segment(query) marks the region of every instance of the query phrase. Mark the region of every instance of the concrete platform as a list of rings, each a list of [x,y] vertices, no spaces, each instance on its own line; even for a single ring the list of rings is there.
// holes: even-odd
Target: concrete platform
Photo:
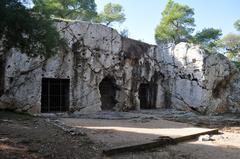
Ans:
[[[190,136],[197,134],[203,134],[209,132],[215,131],[215,129],[211,129],[195,127],[189,124],[169,121],[164,120],[160,119],[138,119],[118,120],[96,119],[90,119],[68,118],[61,118],[60,120],[69,126],[76,128],[81,128],[94,142],[100,143],[104,145],[103,149],[109,149],[134,145],[138,145],[156,141],[163,136],[167,136],[173,139],[182,140],[186,140]]]

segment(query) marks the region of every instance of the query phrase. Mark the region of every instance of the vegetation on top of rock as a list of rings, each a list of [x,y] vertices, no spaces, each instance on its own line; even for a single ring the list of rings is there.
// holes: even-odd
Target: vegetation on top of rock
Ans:
[[[53,19],[58,19],[71,20],[90,21],[100,23],[102,23],[108,26],[115,22],[121,23],[125,21],[125,15],[123,12],[123,8],[120,4],[110,3],[106,4],[104,7],[103,11],[98,14],[96,10],[96,5],[95,0],[71,0],[67,1],[63,0],[33,0],[34,7],[33,8],[34,11]]]
[[[5,53],[12,48],[17,48],[31,56],[42,55],[48,57],[57,52],[60,47],[64,46],[64,41],[60,36],[53,24],[54,21],[66,21],[70,22],[81,21],[91,21],[105,24],[105,25],[110,26],[115,22],[122,23],[126,20],[123,8],[120,4],[109,3],[105,5],[103,11],[98,14],[96,10],[96,5],[95,0],[71,0],[67,1],[63,0],[0,0],[0,13],[2,16],[0,20],[0,37],[2,45],[0,51]],[[240,45],[240,35],[236,33],[230,33],[222,37],[222,32],[220,29],[210,28],[205,28],[193,35],[195,25],[194,22],[194,9],[188,6],[177,3],[172,0],[169,0],[165,8],[162,13],[162,18],[155,30],[155,38],[157,42],[166,43],[170,42],[177,43],[185,41],[201,45],[203,49],[210,53],[219,51],[225,54],[230,60],[239,61]],[[233,24],[237,31],[240,31],[240,19]],[[125,37],[128,36],[128,29],[124,29],[119,33]],[[26,7],[28,2],[33,2],[33,7]]]
[[[52,16],[59,18],[63,18],[75,20],[81,20],[90,21],[96,17],[97,15],[96,9],[96,5],[94,0],[67,0],[69,1],[63,0],[33,0],[34,5],[33,10],[38,13],[43,14],[49,17]]]
[[[112,24],[114,22],[122,23],[126,20],[125,15],[123,11],[123,7],[119,4],[111,3],[109,3],[104,6],[104,10],[99,14],[98,18],[97,22],[98,21],[107,25],[108,26]]]
[[[155,30],[155,38],[157,43],[174,43],[176,44],[182,42],[189,42],[201,45],[201,47],[209,53],[215,53],[219,52],[225,54],[230,60],[235,61],[240,61],[240,34],[230,33],[222,37],[222,33],[221,29],[209,28],[205,28],[201,31],[199,31],[194,35],[192,35],[195,26],[194,21],[194,9],[189,7],[189,6],[176,3],[172,0],[169,0],[162,14],[162,18],[159,25],[158,24]],[[235,27],[237,31],[240,31],[240,19],[234,23],[234,27]]]
[[[187,41],[191,36],[191,34],[194,30],[194,25],[195,27],[193,15],[194,15],[194,10],[188,6],[186,5],[182,5],[178,3],[176,3],[172,0],[169,0],[163,12],[162,13],[162,18],[160,24],[156,27],[155,32],[155,38],[157,42],[174,42],[175,44],[183,41]]]
[[[163,12],[162,13],[162,18],[159,25],[156,27],[155,32],[155,38],[157,42],[157,43],[162,42],[166,43],[171,42],[175,43],[176,44],[182,42],[191,42],[197,44],[201,44],[206,50],[211,51],[215,46],[216,48],[216,42],[220,37],[222,35],[222,31],[219,29],[209,28],[205,28],[201,31],[199,31],[194,35],[192,35],[193,32],[195,28],[194,19],[194,9],[189,7],[189,6],[176,3],[172,0],[169,0]]]
[[[204,28],[202,31],[198,32],[193,36],[192,41],[194,43],[202,45],[203,48],[209,52],[216,52],[217,46],[217,42],[220,38],[222,35],[222,31],[220,29],[208,28]]]
[[[0,0],[0,13],[1,17],[0,22],[0,37],[2,45],[1,52],[4,53],[8,52],[12,48],[17,48],[21,50],[21,52],[27,53],[27,54],[32,56],[39,55],[43,55],[47,57],[50,56],[56,52],[60,45],[60,43],[63,43],[63,40],[61,40],[59,34],[53,25],[51,20],[47,19],[45,16],[31,12],[33,11],[22,4],[22,3],[17,0]]]
[[[16,0],[1,0],[0,5],[0,14],[3,16],[0,20],[0,37],[2,45],[0,52],[6,53],[12,48],[18,49],[22,52],[27,54],[31,56],[42,55],[49,57],[58,52],[58,48],[66,46],[64,40],[60,36],[58,32],[53,24],[54,21],[69,21],[71,22],[81,20],[87,21],[91,21],[105,23],[109,25],[114,22],[122,22],[125,20],[125,16],[123,12],[122,6],[118,4],[114,4],[110,3],[106,5],[103,12],[98,16],[98,13],[96,11],[96,5],[94,0],[71,0],[67,1],[63,0],[26,0],[22,1]],[[29,2],[33,2],[33,8],[30,7]],[[128,33],[125,30],[124,35]]]
[[[240,35],[232,33],[230,33],[226,35],[220,40],[219,39],[218,46],[223,49],[225,54],[226,54],[228,58],[234,61],[239,61],[240,45]]]
[[[219,52],[224,53],[230,60],[234,62],[237,67],[239,67],[240,55],[240,34],[234,33],[229,33],[225,35],[220,39],[218,41],[217,39],[216,46]],[[234,27],[235,27],[237,31],[240,31],[240,20],[238,20],[234,23]]]

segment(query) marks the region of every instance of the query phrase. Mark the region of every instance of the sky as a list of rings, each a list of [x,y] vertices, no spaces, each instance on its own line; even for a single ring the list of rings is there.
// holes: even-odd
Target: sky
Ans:
[[[129,37],[134,39],[143,41],[151,44],[155,44],[154,33],[156,26],[160,23],[161,17],[161,13],[167,4],[168,0],[95,0],[97,7],[97,11],[102,11],[105,4],[110,3],[108,2],[121,4],[123,6],[126,20],[122,25],[116,24],[111,27],[120,30],[127,28],[129,31]],[[212,27],[218,29],[222,29],[224,35],[231,32],[236,32],[232,24],[238,19],[240,19],[240,0],[173,0],[181,4],[185,4],[194,9],[195,15],[194,15],[196,27],[195,31],[200,31],[204,28],[208,28]]]

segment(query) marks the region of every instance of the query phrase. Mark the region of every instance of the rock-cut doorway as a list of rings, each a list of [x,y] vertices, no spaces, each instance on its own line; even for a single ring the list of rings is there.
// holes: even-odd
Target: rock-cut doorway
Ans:
[[[47,78],[43,78],[42,81],[42,86],[41,105],[41,111],[42,113],[55,112],[65,112],[69,110],[69,92],[70,80],[68,79],[63,79]]]
[[[139,95],[140,105],[140,109],[155,109],[156,107],[157,91],[158,85],[153,83],[146,83],[148,84],[143,83],[141,85],[140,83],[139,90]]]
[[[105,77],[101,82],[99,85],[99,87],[101,98],[101,104],[102,102],[101,109],[104,110],[113,110],[114,106],[115,108],[116,101],[115,99],[116,95],[116,91],[115,80],[113,78],[109,77]]]

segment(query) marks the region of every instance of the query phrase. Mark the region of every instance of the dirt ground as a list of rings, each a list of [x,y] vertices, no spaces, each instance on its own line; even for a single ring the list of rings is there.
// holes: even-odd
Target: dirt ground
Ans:
[[[60,129],[48,122],[43,118],[38,118],[25,115],[1,111],[0,114],[0,159],[85,159],[98,158],[101,154],[97,147],[97,145],[90,141],[87,136],[77,135],[72,135]]]
[[[119,119],[118,120],[98,119],[61,118],[57,120],[59,120],[66,125],[71,127],[80,129],[88,135],[90,139],[96,143],[101,143],[103,149],[110,149],[118,147],[128,146],[142,144],[154,141],[159,139],[159,137],[167,136],[173,139],[194,134],[201,133],[213,130],[211,129],[195,127],[189,124],[169,121],[161,119],[152,119],[148,120],[138,119],[127,119],[123,120]]]
[[[161,158],[166,159],[220,159],[240,159],[240,118],[233,116],[212,116],[208,117],[179,112],[159,112],[155,111],[151,112],[116,113],[106,112],[86,115],[82,114],[47,115],[43,117],[34,117],[26,115],[7,112],[0,112],[0,159],[85,159],[102,159],[157,159]],[[183,129],[193,125],[215,128],[216,127],[220,129],[221,134],[211,136],[207,137],[206,141],[202,139],[198,139],[170,146],[139,152],[118,154],[113,156],[103,156],[102,151],[108,144],[114,141],[118,143],[129,141],[127,137],[135,136],[136,141],[145,141],[150,140],[157,135],[159,135],[155,128],[150,126],[155,123],[157,129],[158,122],[163,119],[174,120],[184,122],[176,124],[174,128],[180,128],[175,130],[178,136]],[[171,122],[165,120],[164,126],[167,130],[172,128]],[[115,137],[119,137],[116,132],[121,133],[120,138]],[[147,129],[145,133],[140,131]],[[131,128],[130,131],[124,128]]]

